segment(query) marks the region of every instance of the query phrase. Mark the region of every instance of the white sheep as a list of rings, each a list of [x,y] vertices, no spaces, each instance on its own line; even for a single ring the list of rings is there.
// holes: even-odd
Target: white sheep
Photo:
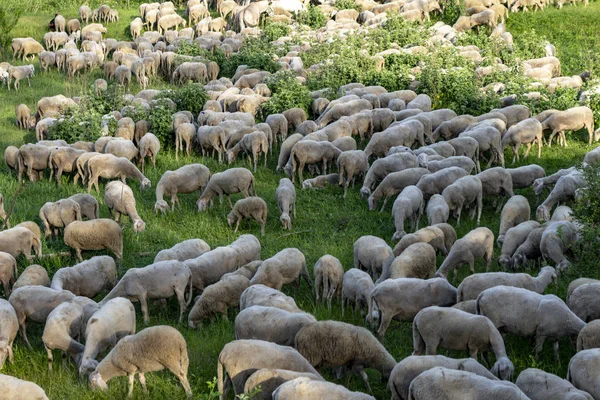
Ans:
[[[369,210],[377,209],[379,200],[384,197],[384,199],[381,209],[382,212],[389,198],[401,192],[406,186],[416,185],[422,176],[430,174],[429,170],[422,168],[411,168],[408,169],[388,174],[382,181],[368,198]]]
[[[259,223],[261,227],[261,235],[264,236],[268,210],[266,202],[262,198],[255,196],[251,196],[246,198],[238,200],[227,217],[227,221],[229,226],[235,225],[234,233],[238,230],[240,223],[244,218],[249,219],[253,219]]]
[[[323,381],[317,381],[305,377],[301,377],[284,383],[273,392],[273,400],[299,400],[322,399],[339,400],[337,399],[354,400],[374,400],[374,397],[364,393],[351,391],[341,385]]]
[[[353,315],[358,310],[362,308],[367,308],[370,294],[374,286],[373,280],[369,274],[356,268],[351,268],[344,274],[342,290],[342,316],[344,315],[345,305],[350,302],[354,302],[354,308],[352,309]]]
[[[117,223],[118,222],[122,214],[128,215],[133,224],[133,228],[135,233],[143,232],[145,229],[145,223],[139,215],[136,209],[136,201],[133,192],[129,186],[119,181],[110,181],[105,187],[104,201]]]
[[[453,166],[436,171],[432,171],[432,174],[423,176],[416,185],[423,193],[424,199],[428,199],[433,195],[442,193],[444,189],[455,182],[460,178],[467,176],[469,173],[462,168]],[[418,157],[427,156],[422,154]]]
[[[251,171],[244,168],[232,168],[225,171],[217,173],[211,176],[209,181],[197,202],[198,210],[203,212],[208,207],[209,203],[212,205],[212,198],[218,194],[221,205],[223,194],[227,197],[230,207],[233,208],[229,195],[236,193],[241,192],[244,197],[248,197],[252,194],[256,195],[254,187],[254,177]]]
[[[450,213],[449,207],[444,198],[441,194],[435,194],[431,196],[427,204],[426,211],[429,226],[430,225],[434,225],[440,223],[444,223],[448,220]]]
[[[4,252],[0,252],[0,282],[2,282],[4,290],[4,295],[9,296],[11,291],[11,287],[14,283],[18,277],[18,273],[16,260],[13,256],[9,254]]]
[[[511,228],[521,223],[529,220],[531,211],[528,200],[524,196],[516,195],[511,197],[503,207],[500,218],[500,226],[497,241],[498,246],[502,248],[506,232]]]
[[[386,279],[408,278],[429,279],[433,277],[436,271],[436,264],[435,249],[428,243],[418,242],[409,246],[390,263],[384,264],[384,268],[381,277],[377,282],[378,283]]]
[[[400,255],[410,246],[416,243],[429,243],[436,251],[446,256],[448,252],[446,246],[444,231],[436,226],[428,226],[421,229],[412,234],[408,234],[403,237],[393,249],[394,256],[398,257]]]
[[[117,272],[114,260],[108,256],[95,256],[90,259],[70,267],[61,268],[57,270],[52,279],[51,288],[57,290],[68,290],[77,296],[83,296],[93,298],[99,294],[106,288],[112,288],[117,282]]]
[[[595,399],[600,398],[599,376],[597,372],[600,361],[600,349],[587,349],[579,352],[572,357],[569,363],[568,368],[567,380],[571,383],[578,389],[590,394]]]
[[[294,218],[296,218],[296,191],[294,186],[290,179],[286,178],[281,178],[277,189],[275,193],[275,198],[281,213],[280,220],[283,226],[283,229],[291,230],[292,226],[290,213],[293,213]]]
[[[528,368],[520,373],[515,383],[521,390],[525,394],[532,400],[556,400],[560,399],[579,400],[593,400],[591,395],[581,390],[576,389],[571,383],[555,375],[536,368]]]
[[[443,190],[442,195],[450,210],[453,213],[457,220],[457,226],[460,226],[460,218],[463,207],[471,207],[470,217],[473,219],[477,213],[477,223],[479,226],[483,206],[482,204],[483,194],[482,181],[476,176],[471,175],[460,178]]]
[[[145,165],[145,158],[150,156],[154,169],[156,166],[156,157],[160,149],[160,142],[156,136],[152,133],[148,132],[140,139],[138,144],[139,148],[139,159],[141,163],[141,172],[144,173]]]
[[[326,254],[319,259],[314,266],[313,271],[315,279],[315,289],[316,299],[318,302],[322,291],[322,298],[327,301],[329,310],[331,307],[331,301],[334,296],[340,297],[343,285],[344,269],[340,261],[336,258],[330,255]]]
[[[585,322],[589,322],[600,318],[600,309],[596,304],[596,300],[595,300],[600,292],[600,284],[593,282],[589,282],[581,285],[575,288],[569,295],[567,299],[567,304],[574,313]]]
[[[171,196],[171,211],[174,211],[176,202],[181,207],[177,194],[180,193],[191,193],[200,190],[207,185],[210,177],[210,172],[208,168],[201,164],[188,164],[174,171],[167,171],[163,174],[156,187],[156,203],[154,207],[154,213],[161,212],[165,215],[168,209],[168,203],[163,199],[164,195]]]
[[[571,266],[571,262],[566,258],[565,253],[570,247],[580,239],[579,226],[577,223],[566,221],[551,222],[543,232],[540,242],[540,250],[542,255],[545,260],[551,260],[555,263],[557,271],[561,272],[567,269]]]
[[[536,218],[540,221],[548,221],[550,218],[550,213],[553,207],[557,203],[562,203],[575,198],[576,191],[581,188],[585,187],[586,182],[581,171],[577,170],[566,175],[559,177],[553,189],[548,196],[536,211]],[[534,191],[535,189],[535,183],[534,185]]]
[[[287,296],[280,291],[261,284],[249,286],[240,296],[240,311],[255,305],[273,307],[279,308],[285,311],[302,313],[303,311],[297,307],[296,303],[293,297]]]
[[[368,159],[363,150],[351,150],[342,152],[338,157],[337,162],[340,178],[339,184],[344,186],[344,193],[343,197],[346,198],[348,186],[352,181],[353,187],[357,176],[364,176],[369,168]]]
[[[304,254],[299,250],[295,248],[286,248],[267,260],[264,260],[251,281],[251,284],[262,284],[280,290],[284,284],[295,282],[298,287],[302,278],[304,278],[311,288],[314,285],[310,278],[306,264],[306,260]]]
[[[404,225],[405,219],[409,219],[411,223],[411,230],[415,232],[418,228],[418,221],[423,213],[424,205],[422,191],[417,186],[411,185],[404,188],[393,203],[392,212],[396,229],[396,231],[391,240],[400,240],[406,233],[404,230]]]
[[[531,164],[516,168],[505,169],[510,173],[512,179],[513,185],[513,189],[523,189],[532,186],[534,182],[538,179],[545,177],[546,174],[544,168],[535,164]]]
[[[354,268],[361,270],[365,270],[370,273],[373,278],[376,279],[382,274],[384,263],[390,258],[394,257],[391,247],[382,239],[375,236],[365,235],[356,240],[353,246],[354,262]]]
[[[437,277],[447,278],[448,273],[454,269],[454,278],[456,279],[458,272],[458,268],[465,264],[469,265],[470,271],[473,275],[475,273],[474,264],[476,259],[482,258],[486,261],[487,271],[491,266],[493,252],[494,236],[491,230],[485,227],[481,227],[473,230],[463,237],[455,242],[447,256],[435,275]]]
[[[81,210],[79,204],[73,200],[69,199],[63,199],[55,202],[46,202],[41,208],[39,214],[41,220],[44,226],[45,233],[45,237],[49,238],[53,232],[57,238],[59,234],[59,228],[66,228],[72,221],[81,221]]]
[[[510,146],[514,154],[513,163],[519,160],[519,148],[521,144],[526,144],[527,148],[524,157],[527,158],[533,144],[538,143],[538,159],[541,157],[542,143],[543,138],[542,125],[536,118],[528,118],[510,127],[502,137],[501,145],[503,149]]]
[[[20,398],[25,399],[48,400],[45,391],[35,383],[13,377],[8,375],[0,374],[0,391],[5,399],[18,399]]]
[[[14,356],[12,346],[19,329],[19,324],[16,313],[12,305],[6,300],[0,298],[0,325],[3,329],[0,329],[0,370],[2,369],[7,358],[12,363],[14,363]]]
[[[65,228],[64,237],[65,244],[75,250],[78,260],[83,261],[81,250],[97,250],[108,249],[112,251],[117,259],[121,259],[123,254],[123,248],[122,231],[119,225],[115,222],[109,219],[95,219],[87,221],[75,221],[71,223]]]
[[[577,339],[577,352],[588,349],[595,348],[600,348],[600,320],[595,320],[587,323],[584,327],[580,332]]]
[[[299,378],[307,378],[314,381],[324,381],[322,378],[311,373],[306,373],[291,371],[281,369],[263,368],[253,373],[247,380],[244,386],[244,393],[253,393],[260,391],[258,398],[262,398],[264,400],[272,399],[272,394],[278,387],[287,382]]]
[[[126,158],[122,157],[116,157],[111,154],[99,154],[87,160],[88,194],[94,185],[97,193],[99,192],[98,183],[98,178],[111,179],[119,178],[124,182],[126,178],[134,178],[140,181],[140,189],[151,188],[151,181],[142,174],[137,167]]]
[[[515,269],[520,267],[529,268],[530,261],[537,262],[541,257],[540,243],[544,230],[548,227],[544,224],[532,230],[527,236],[527,237],[523,243],[517,247],[512,256],[511,263],[511,267]]]
[[[574,212],[571,208],[567,206],[562,205],[557,207],[553,213],[551,218],[550,221],[572,221]]]
[[[202,239],[188,239],[176,244],[170,248],[159,251],[154,259],[154,263],[161,261],[172,260],[184,261],[190,259],[196,258],[205,253],[211,250],[210,246]]]
[[[512,258],[518,247],[526,241],[529,234],[535,229],[540,227],[540,224],[536,221],[525,221],[511,228],[506,231],[505,239],[501,247],[501,254],[498,259],[498,263],[504,267],[504,269],[512,269],[513,265],[513,260]]]
[[[236,275],[224,276],[217,282],[205,288],[201,295],[196,298],[196,301],[188,316],[188,327],[193,328],[200,327],[203,319],[209,318],[213,321],[216,314],[221,314],[222,318],[227,320],[228,307],[238,307],[241,295],[250,285],[250,280],[245,276],[234,274]]]

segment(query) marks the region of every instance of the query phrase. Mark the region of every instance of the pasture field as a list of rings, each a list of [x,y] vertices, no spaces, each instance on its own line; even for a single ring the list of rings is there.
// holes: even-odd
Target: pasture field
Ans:
[[[152,181],[153,189],[140,191],[138,182],[128,181],[135,193],[138,212],[147,224],[145,232],[135,235],[128,219],[124,219],[124,255],[119,272],[120,277],[127,269],[149,265],[158,251],[190,238],[202,238],[213,247],[227,245],[243,233],[252,233],[261,240],[262,258],[266,259],[286,247],[296,247],[304,253],[312,276],[312,266],[323,254],[330,254],[340,259],[346,270],[353,266],[352,243],[362,235],[376,235],[390,241],[394,230],[390,203],[384,213],[369,211],[366,202],[360,199],[359,185],[349,191],[347,200],[342,198],[343,188],[332,187],[319,191],[297,189],[298,218],[292,221],[293,231],[282,230],[274,194],[281,176],[275,173],[278,147],[269,156],[267,168],[260,166],[255,176],[257,194],[268,202],[269,214],[265,236],[261,238],[258,224],[243,222],[237,235],[225,222],[229,209],[226,204],[216,206],[201,214],[196,211],[196,195],[179,195],[183,207],[165,216],[153,214],[155,199],[154,187],[164,172],[193,162],[204,163],[213,173],[226,169],[227,165],[194,153],[191,157],[181,157],[176,161],[173,149],[161,149],[156,168],[146,167],[146,176]],[[566,76],[588,69],[596,72],[600,30],[595,22],[600,16],[600,3],[593,3],[587,8],[566,5],[561,11],[555,9],[510,15],[508,30],[516,36],[533,28],[556,45]],[[52,371],[48,371],[45,351],[41,341],[42,325],[30,324],[28,331],[34,350],[30,352],[19,337],[15,342],[15,364],[7,363],[2,372],[35,382],[45,389],[50,399],[120,399],[126,395],[127,378],[110,380],[108,393],[91,391],[86,380],[79,378],[76,370],[70,363],[64,370],[58,361]],[[212,324],[207,321],[198,329],[189,329],[186,324],[177,325],[178,307],[175,301],[170,301],[166,310],[157,304],[150,305],[151,325],[166,324],[176,326],[187,340],[190,361],[189,378],[195,398],[211,398],[209,384],[216,375],[217,357],[223,346],[235,338],[233,321],[237,312],[231,309],[227,320],[219,318]],[[33,110],[40,97],[61,94],[75,96],[85,94],[93,82],[102,75],[100,70],[69,80],[61,73],[39,71],[36,59],[36,74],[29,87],[22,81],[19,93],[0,88],[0,150],[36,140],[34,133],[17,130],[14,119],[14,106],[24,102]],[[53,182],[25,182],[16,200],[11,219],[13,224],[27,220],[39,222],[38,211],[45,202],[57,200],[85,190],[82,186],[75,186],[64,177],[62,187]],[[509,336],[506,342],[508,354],[515,365],[515,378],[524,368],[537,367],[564,377],[568,362],[576,350],[569,340],[560,341],[560,362],[556,362],[548,342],[539,361],[533,359],[533,340],[525,340]],[[514,166],[536,162],[549,174],[581,161],[585,153],[591,149],[583,135],[572,135],[568,148],[544,147],[539,163],[534,154]],[[316,304],[314,294],[303,281],[298,291],[290,285],[283,292],[294,296],[299,306],[320,320],[333,319],[364,326],[364,318],[349,312],[342,316],[340,303],[335,301],[332,310],[321,304]],[[147,375],[149,394],[144,394],[136,382],[133,398],[146,399],[184,398],[184,392],[174,376],[164,371]],[[384,345],[398,361],[412,353],[411,323],[393,322],[385,337]],[[11,35],[18,37],[33,37],[41,41],[52,12],[31,14],[26,11]],[[128,24],[137,14],[137,8],[119,8],[121,21],[109,24],[106,38],[129,39]],[[579,276],[600,278],[598,269],[582,269],[575,260],[573,269],[560,277],[557,288],[553,285],[547,290],[564,298],[568,282]],[[0,191],[4,196],[8,212],[19,184],[3,163],[0,167]],[[76,264],[75,257],[51,257],[36,261],[48,269],[50,275],[59,268]],[[499,215],[487,198],[481,223],[498,233]],[[390,393],[376,372],[367,370],[376,399],[390,398]],[[43,244],[44,254],[68,251],[61,239],[45,240]],[[326,371],[326,379],[349,386],[352,390],[365,390],[361,381],[355,377],[338,380]],[[459,238],[476,227],[476,223],[465,218],[457,232]],[[103,184],[100,193],[92,192],[100,203],[101,217],[110,217],[103,200]],[[517,191],[529,198],[533,212],[539,202],[530,189]],[[67,19],[76,17],[77,9],[60,10]],[[155,78],[150,87],[165,88],[167,84]],[[145,327],[136,305],[139,331]],[[251,167],[245,160],[238,160],[234,166]],[[513,155],[509,149],[505,155],[508,168]],[[499,270],[496,261],[500,251],[496,247],[493,270]],[[476,266],[477,272],[483,272],[485,267],[480,261]],[[18,263],[20,272],[26,267],[25,259]],[[452,352],[453,356],[466,358],[466,354]],[[458,279],[467,275],[464,267]],[[133,85],[131,92],[139,90]]]

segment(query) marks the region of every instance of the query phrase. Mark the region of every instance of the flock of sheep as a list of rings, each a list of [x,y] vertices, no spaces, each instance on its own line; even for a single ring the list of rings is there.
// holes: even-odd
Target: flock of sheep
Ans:
[[[39,215],[42,224],[28,220],[12,227],[0,194],[0,216],[8,228],[0,233],[0,277],[7,300],[0,299],[0,366],[14,359],[12,347],[18,331],[30,349],[26,328],[29,322],[45,325],[42,337],[51,370],[54,350],[67,354],[93,388],[106,389],[111,378],[128,375],[131,395],[135,374],[146,390],[145,373],[167,369],[177,377],[188,396],[193,395],[187,377],[189,362],[186,341],[175,327],[149,326],[136,334],[136,314],[132,301],[140,303],[144,323],[149,323],[148,301],[178,297],[180,324],[186,316],[191,329],[239,307],[235,322],[236,339],[223,347],[217,362],[218,389],[223,399],[232,388],[236,395],[257,391],[263,399],[374,399],[368,395],[325,381],[319,370],[332,367],[338,377],[355,372],[371,392],[365,369],[377,370],[386,381],[394,399],[487,398],[496,399],[600,399],[596,369],[600,362],[599,281],[582,277],[570,283],[566,300],[542,293],[561,272],[573,268],[567,252],[580,238],[581,227],[566,204],[587,187],[582,171],[572,167],[549,175],[537,164],[505,169],[504,151],[509,146],[518,161],[520,146],[537,146],[539,159],[544,143],[566,145],[566,132],[586,129],[590,144],[599,139],[591,109],[584,105],[564,110],[547,110],[535,115],[508,95],[503,107],[478,116],[458,115],[451,109],[432,110],[432,98],[409,89],[391,92],[380,86],[344,85],[333,102],[313,91],[312,121],[304,109],[294,108],[256,123],[257,112],[271,94],[266,82],[271,73],[240,66],[232,78],[219,78],[219,66],[201,58],[175,56],[179,42],[192,40],[206,49],[220,48],[228,55],[241,49],[245,35],[253,34],[263,11],[282,21],[305,6],[292,0],[239,4],[227,0],[215,4],[222,17],[211,19],[207,4],[189,0],[186,20],[177,14],[172,3],[143,4],[131,26],[132,42],[103,39],[104,24],[119,19],[118,12],[104,5],[95,11],[83,6],[78,21],[55,17],[56,30],[43,37],[47,51],[32,38],[14,39],[12,48],[16,57],[39,54],[41,68],[55,66],[71,75],[102,65],[107,79],[128,85],[133,75],[144,90],[123,96],[127,106],[103,116],[103,135],[97,141],[69,143],[52,139],[50,127],[81,100],[60,95],[39,99],[33,114],[25,103],[15,107],[18,128],[35,129],[37,142],[4,149],[5,161],[20,182],[25,176],[34,183],[48,176],[60,185],[64,174],[100,194],[99,179],[106,180],[104,202],[114,219],[99,218],[100,205],[93,195],[82,193],[42,205]],[[153,185],[144,174],[148,157],[155,169],[161,146],[148,121],[131,118],[134,107],[153,108],[158,91],[144,88],[158,73],[177,84],[202,81],[210,98],[198,116],[188,111],[173,112],[172,127],[176,148],[191,157],[193,146],[204,156],[231,163],[247,155],[254,171],[278,149],[277,171],[285,173],[275,193],[282,227],[291,231],[297,208],[296,178],[303,189],[319,190],[329,185],[343,185],[344,198],[358,180],[366,208],[384,211],[391,198],[395,247],[382,238],[364,235],[353,244],[354,267],[346,271],[338,258],[325,254],[314,264],[312,280],[303,252],[289,247],[262,261],[260,240],[245,233],[227,246],[212,248],[203,239],[191,239],[159,252],[151,265],[117,274],[117,265],[123,256],[123,233],[118,218],[128,216],[136,234],[147,228],[136,208],[136,194],[126,180],[137,180],[141,191]],[[201,213],[226,196],[231,210],[226,221],[237,231],[244,218],[258,222],[264,236],[268,213],[267,202],[256,193],[254,172],[241,167],[215,172],[197,162],[163,174],[156,186],[155,213],[167,214],[179,204],[178,196],[198,192],[197,209]],[[319,40],[355,29],[373,29],[385,22],[386,12],[400,12],[408,19],[422,19],[441,7],[434,1],[413,0],[380,4],[362,0],[363,11],[322,9],[337,16],[315,36]],[[560,338],[577,338],[577,353],[571,358],[567,380],[538,369],[526,369],[511,383],[515,368],[506,351],[502,334],[534,338],[536,358],[549,340],[557,357]],[[318,321],[281,291],[284,286],[304,279],[330,308],[335,297],[364,316],[369,329],[337,321]],[[24,255],[28,262],[42,255],[42,237],[62,237],[81,263],[60,269],[50,278],[44,268],[33,263],[18,276],[16,256]],[[549,56],[525,61],[525,73],[549,88],[582,86],[582,77],[560,77],[560,63],[548,45]],[[412,321],[414,354],[397,363],[381,342],[392,321]],[[493,199],[500,214],[499,232],[480,226],[459,239],[452,224],[459,227],[463,210],[479,224],[485,199]],[[0,374],[0,392],[11,398],[48,398],[39,385]],[[466,26],[474,27],[505,6],[490,1],[468,4]],[[299,54],[311,45],[296,45],[278,61],[283,68],[298,72],[301,81],[305,69]],[[437,23],[432,30],[431,43],[452,43],[461,30]],[[3,65],[1,73],[10,81],[33,77],[34,67]],[[502,251],[497,261],[505,272],[475,273],[475,263],[482,259],[490,269],[495,245]],[[549,192],[532,217],[529,201],[514,191],[532,187],[537,196]],[[438,348],[463,351],[472,358],[455,359],[435,354]],[[545,2],[515,1],[509,9],[545,6]],[[542,267],[536,277],[516,271],[542,263],[554,265]],[[584,166],[600,163],[600,149],[585,155]],[[88,250],[110,250],[118,262],[108,256],[83,257]],[[497,37],[513,42],[502,26],[490,22]],[[456,49],[474,61],[482,56],[472,47]],[[467,264],[472,274],[458,283],[457,271]],[[93,83],[99,95],[109,86],[106,80]],[[238,32],[221,33],[229,22]],[[243,197],[232,204],[230,196],[240,193]],[[100,302],[91,300],[107,292]],[[438,267],[437,254],[445,256]],[[422,49],[389,49],[410,52]]]

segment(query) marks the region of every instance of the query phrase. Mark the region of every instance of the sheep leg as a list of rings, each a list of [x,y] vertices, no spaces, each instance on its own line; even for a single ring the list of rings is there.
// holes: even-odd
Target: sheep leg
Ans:
[[[555,340],[553,343],[553,351],[557,362],[559,362],[559,344],[558,340]]]
[[[539,356],[543,348],[543,345],[546,338],[545,336],[539,333],[536,336],[535,355],[536,362],[538,359],[539,361]]]
[[[138,296],[138,298],[140,302],[143,315],[144,323],[148,325],[149,321],[148,307],[146,294],[141,294],[143,295]]]
[[[380,312],[380,324],[379,328],[377,332],[378,337],[382,340],[386,331],[387,331],[392,319],[392,316]]]
[[[32,350],[32,346],[31,346],[27,337],[26,330],[26,321],[24,316],[24,319],[22,323],[20,324],[20,328],[21,334],[27,346],[30,350]]]
[[[384,199],[382,206],[380,210],[380,212],[384,212],[383,211],[388,201],[389,197],[387,196],[385,196]]]
[[[185,298],[185,287],[182,292],[182,290],[175,290],[176,294],[179,304],[180,309],[179,324],[181,324],[183,320],[183,317],[187,308]]]
[[[129,385],[128,383],[129,390],[128,388],[128,393],[127,397],[131,397],[132,396],[134,383],[135,373],[130,373],[129,372],[128,377]]]
[[[528,143],[526,148],[526,152],[525,153],[524,158],[527,158],[529,154],[532,147],[532,143]],[[518,154],[517,156],[517,161],[518,159]]]
[[[234,231],[235,232],[237,232],[240,224],[241,218],[238,218],[236,224]]]
[[[373,393],[368,381],[368,377],[363,367],[361,366],[353,366],[353,371],[359,374],[359,375],[363,381],[368,390],[371,394]]]
[[[76,256],[79,261],[82,262],[83,260],[81,252],[81,249],[77,248],[75,249],[76,253]]]
[[[144,393],[147,393],[148,391],[147,389],[145,376],[143,372],[139,372],[138,375],[138,379],[143,389]]]
[[[331,285],[328,294],[328,309],[331,310],[331,306],[332,300],[334,296],[335,292],[337,288],[335,285]]]
[[[232,210],[233,208],[233,206],[229,195],[226,195],[228,202],[229,205]],[[248,197],[247,195],[244,197]]]
[[[48,360],[48,370],[51,371],[52,369],[53,357],[52,350],[45,346],[44,346],[47,352]]]

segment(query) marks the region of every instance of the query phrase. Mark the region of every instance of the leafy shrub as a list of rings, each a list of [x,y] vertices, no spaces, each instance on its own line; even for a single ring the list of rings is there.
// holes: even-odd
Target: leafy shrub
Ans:
[[[159,94],[159,98],[164,97],[170,98],[175,103],[177,111],[182,111],[186,110],[195,115],[201,111],[208,98],[208,96],[202,84],[196,83],[192,83],[175,89],[165,90]]]
[[[49,130],[49,134],[52,139],[58,139],[67,141],[69,143],[73,143],[77,141],[96,141],[101,135],[101,115],[90,109],[82,107],[73,107],[66,111],[63,119],[55,123]]]
[[[587,166],[584,168],[579,167],[586,181],[586,186],[579,193],[581,197],[576,201],[573,207],[574,215],[577,221],[583,224],[580,231],[581,239],[579,246],[575,246],[574,251],[578,262],[573,263],[576,268],[567,271],[567,275],[572,275],[571,279],[577,278],[583,276],[590,276],[582,271],[587,269],[589,274],[597,270],[597,261],[600,256],[600,198],[597,194],[600,190],[600,167],[596,166]]]
[[[151,130],[161,142],[161,146],[171,148],[174,142],[174,137],[172,129],[172,117],[173,111],[168,103],[159,99],[150,110],[147,120],[150,124]]]
[[[271,42],[290,34],[291,30],[288,26],[283,23],[273,22],[267,20],[262,28],[262,33],[261,38],[266,41]]]
[[[306,25],[315,30],[322,27],[326,24],[328,19],[319,8],[311,4],[306,9],[300,12],[295,18],[298,23]]]
[[[334,3],[334,7],[335,7],[339,10],[354,9],[359,12],[361,12],[363,7],[354,0],[336,0]]]
[[[307,87],[302,85],[291,71],[281,71],[269,78],[266,82],[272,92],[272,97],[262,105],[263,114],[265,117],[271,114],[280,113],[289,109],[297,107],[304,109],[308,114],[312,100],[311,94]]]
[[[453,25],[461,15],[465,15],[464,4],[459,0],[440,0],[439,3],[443,10],[444,10],[439,17],[439,20],[449,25]]]
[[[249,38],[244,41],[244,45],[239,52],[233,54],[221,64],[221,75],[226,76],[233,76],[236,70],[239,65],[248,65],[249,68],[255,68],[273,73],[280,69],[280,65],[275,61],[273,56],[277,54],[277,51],[271,43],[263,39],[255,38]],[[286,48],[281,50],[286,52]]]

